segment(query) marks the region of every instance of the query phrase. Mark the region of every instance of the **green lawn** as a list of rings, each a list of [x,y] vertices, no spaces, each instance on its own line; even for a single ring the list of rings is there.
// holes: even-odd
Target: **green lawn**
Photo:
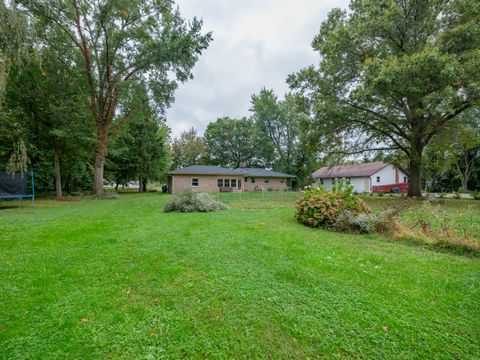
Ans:
[[[480,357],[480,258],[456,255],[399,242],[391,242],[371,236],[355,236],[308,228],[296,223],[293,218],[294,194],[266,194],[264,200],[257,194],[226,194],[221,197],[231,206],[231,210],[215,213],[190,214],[162,213],[168,195],[155,194],[123,194],[118,200],[86,201],[75,203],[40,200],[35,208],[0,209],[0,359],[179,358],[280,358],[475,359]]]

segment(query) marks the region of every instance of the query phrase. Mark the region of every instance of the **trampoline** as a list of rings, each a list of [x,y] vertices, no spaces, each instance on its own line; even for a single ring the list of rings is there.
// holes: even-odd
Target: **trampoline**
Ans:
[[[31,177],[31,191],[32,192],[28,193],[27,179],[27,175],[19,173],[11,174],[0,172],[0,200],[18,199],[20,207],[20,199],[32,199],[32,207],[34,204],[35,197],[34,180],[34,176],[33,171],[30,173]]]

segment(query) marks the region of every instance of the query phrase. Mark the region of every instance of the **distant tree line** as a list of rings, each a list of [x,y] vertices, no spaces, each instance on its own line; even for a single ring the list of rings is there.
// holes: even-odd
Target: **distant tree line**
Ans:
[[[259,93],[251,96],[251,117],[238,119],[223,117],[209,123],[202,138],[193,128],[182,133],[179,137],[174,139],[171,147],[173,168],[188,166],[194,164],[209,164],[227,167],[239,167],[242,163],[250,167],[261,167],[296,175],[296,185],[300,186],[306,184],[311,173],[319,163],[317,149],[309,148],[301,136],[301,125],[307,115],[303,111],[302,103],[297,103],[298,98],[288,93],[283,100],[278,99],[273,90],[261,89]]]
[[[137,179],[141,191],[146,191],[148,181],[161,181],[169,169],[199,163],[236,167],[242,164],[269,168],[295,175],[298,187],[308,183],[310,174],[319,166],[377,160],[389,161],[406,168],[410,175],[409,196],[420,196],[422,191],[480,190],[480,3],[467,0],[428,1],[351,1],[349,11],[333,8],[311,44],[320,55],[318,66],[309,66],[287,77],[290,91],[282,98],[265,88],[252,95],[249,117],[238,119],[222,117],[210,123],[202,136],[193,128],[170,141],[170,132],[165,123],[165,110],[172,104],[178,84],[191,78],[193,66],[212,39],[210,33],[202,34],[202,22],[196,19],[186,23],[172,1],[60,1],[27,0],[0,2],[0,170],[25,172],[34,169],[39,191],[54,191],[60,199],[65,192],[91,190],[101,196],[105,179],[121,184]]]
[[[313,40],[312,47],[321,55],[319,67],[311,66],[287,77],[292,91],[280,101],[271,90],[262,89],[259,94],[252,97],[252,116],[247,119],[222,118],[208,125],[204,139],[205,163],[236,166],[243,160],[250,164],[269,167],[296,175],[300,184],[308,183],[308,176],[316,167],[380,159],[400,165],[408,170],[410,177],[409,196],[420,196],[422,191],[480,190],[480,71],[480,3],[466,0],[430,1],[363,1],[351,0],[350,10],[333,9]]]

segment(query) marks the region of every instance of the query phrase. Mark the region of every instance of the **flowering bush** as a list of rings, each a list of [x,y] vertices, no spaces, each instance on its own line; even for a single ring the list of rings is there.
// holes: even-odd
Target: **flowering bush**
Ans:
[[[341,181],[338,186],[333,188],[331,192],[326,192],[320,187],[316,189],[309,187],[305,189],[302,197],[297,200],[295,216],[296,220],[303,224],[311,227],[332,226],[341,214],[347,211],[352,214],[369,214],[371,211],[364,201],[353,195],[353,186],[344,187]]]

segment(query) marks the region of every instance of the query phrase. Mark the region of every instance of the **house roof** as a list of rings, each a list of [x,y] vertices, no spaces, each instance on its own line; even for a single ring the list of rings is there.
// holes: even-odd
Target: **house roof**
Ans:
[[[354,164],[341,166],[337,166],[323,167],[313,173],[312,176],[315,178],[322,178],[355,177],[359,177],[370,176],[389,165],[388,163],[380,162],[372,162],[370,163]]]
[[[225,168],[217,166],[201,165],[193,165],[190,166],[173,170],[168,173],[170,175],[241,175],[234,169]]]
[[[231,169],[217,166],[203,165],[193,165],[187,167],[176,169],[168,173],[168,175],[232,175],[254,177],[271,177],[292,178],[295,176],[287,174],[259,168],[243,168]]]
[[[244,175],[250,177],[268,177],[291,178],[295,177],[295,176],[288,174],[274,171],[261,168],[237,168],[236,171],[238,171]]]

